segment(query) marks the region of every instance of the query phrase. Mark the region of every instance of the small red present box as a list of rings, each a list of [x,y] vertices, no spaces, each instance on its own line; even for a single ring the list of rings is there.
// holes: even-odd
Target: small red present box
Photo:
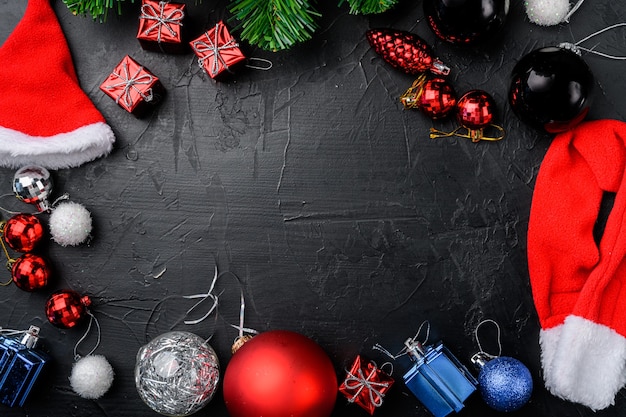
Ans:
[[[225,25],[220,21],[211,29],[198,38],[190,42],[192,49],[197,56],[199,65],[206,71],[211,78],[215,78],[225,71],[231,71],[231,67],[246,59],[239,47],[239,45],[231,35]]]
[[[159,103],[165,94],[165,90],[159,79],[147,69],[139,64],[129,56],[127,54],[101,85],[100,89],[115,100],[117,104],[137,117],[142,117],[155,106]]]
[[[169,53],[183,53],[187,52],[187,45],[183,40],[183,22],[185,15],[186,5],[178,3],[171,3],[163,1],[143,0],[141,8],[141,14],[139,18],[139,25],[137,37],[142,48],[146,50]]]
[[[357,356],[343,383],[339,386],[339,391],[347,398],[350,403],[355,403],[373,415],[376,408],[380,407],[383,403],[383,399],[386,393],[394,383],[394,379],[390,375],[378,368],[374,362],[370,362],[363,364],[360,356]]]

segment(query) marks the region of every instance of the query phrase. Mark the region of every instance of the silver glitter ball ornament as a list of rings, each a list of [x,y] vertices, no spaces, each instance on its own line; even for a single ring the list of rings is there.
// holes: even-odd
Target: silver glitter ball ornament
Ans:
[[[210,401],[216,392],[220,376],[218,358],[212,347],[202,338],[192,333],[183,331],[173,331],[158,336],[139,350],[135,370],[135,379],[137,391],[144,402],[155,411],[167,416],[187,416],[200,410]]]
[[[17,198],[29,204],[33,204],[39,212],[48,211],[50,207],[49,197],[53,188],[53,184],[50,173],[47,169],[39,166],[24,166],[15,173],[13,181],[13,190]]]

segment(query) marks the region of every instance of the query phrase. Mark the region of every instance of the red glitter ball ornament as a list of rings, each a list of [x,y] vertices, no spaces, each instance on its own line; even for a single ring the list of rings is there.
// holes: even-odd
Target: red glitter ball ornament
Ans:
[[[435,78],[427,80],[425,75],[421,75],[405,93],[399,98],[406,108],[417,108],[434,120],[445,118],[455,110],[457,102],[455,91],[449,82],[442,78]]]
[[[45,259],[37,255],[30,253],[26,253],[18,258],[12,265],[12,279],[17,287],[25,291],[34,291],[45,287],[48,283],[51,272],[48,264]]]
[[[472,142],[487,141],[497,141],[504,138],[505,132],[503,128],[493,123],[495,117],[496,107],[495,101],[489,94],[482,90],[471,90],[463,95],[456,104],[457,118],[461,126],[450,132],[443,132],[433,128],[430,129],[430,138],[438,138],[455,136],[469,138]],[[493,137],[485,136],[484,129],[489,127],[498,132],[497,136]],[[463,129],[467,129],[467,133],[461,133]]]
[[[39,219],[35,216],[31,214],[20,213],[10,218],[5,224],[2,233],[5,241],[9,247],[18,252],[29,252],[33,250],[43,237],[44,233],[44,229]]]
[[[432,50],[423,39],[413,33],[398,30],[386,29],[371,29],[366,32],[366,36],[373,49],[388,63],[392,66],[403,71],[408,74],[416,75],[429,71],[437,75],[446,75],[450,73],[450,68],[437,58],[433,56]]]
[[[479,130],[491,125],[495,117],[496,105],[494,100],[489,94],[482,90],[471,90],[463,95],[459,100],[457,106],[458,111],[457,116],[460,124],[470,130]]]
[[[91,300],[87,295],[83,296],[72,290],[65,289],[53,293],[48,299],[45,306],[46,315],[50,323],[61,328],[71,328],[77,325],[88,313],[88,308],[91,304]]]

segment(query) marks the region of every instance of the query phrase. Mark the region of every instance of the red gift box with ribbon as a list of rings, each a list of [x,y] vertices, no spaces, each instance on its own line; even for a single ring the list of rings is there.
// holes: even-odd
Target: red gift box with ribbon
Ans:
[[[376,409],[382,405],[384,396],[394,383],[394,379],[387,373],[379,368],[374,362],[370,362],[363,364],[361,357],[357,356],[343,383],[339,387],[339,391],[347,398],[350,403],[356,403],[372,415]]]
[[[226,71],[230,72],[232,67],[236,64],[246,59],[239,47],[239,45],[229,32],[221,20],[211,29],[207,31],[201,36],[190,42],[192,49],[198,58],[198,63],[207,73],[211,78],[215,78]]]
[[[188,47],[186,42],[184,42],[183,23],[185,16],[186,5],[178,3],[171,3],[163,1],[143,0],[142,3],[137,38],[142,48],[146,50],[169,53],[184,53],[188,51]]]
[[[147,69],[135,61],[130,56],[126,55],[101,85],[100,89],[115,100],[118,105],[137,117],[142,117],[161,101],[165,93],[165,89],[159,79]]]

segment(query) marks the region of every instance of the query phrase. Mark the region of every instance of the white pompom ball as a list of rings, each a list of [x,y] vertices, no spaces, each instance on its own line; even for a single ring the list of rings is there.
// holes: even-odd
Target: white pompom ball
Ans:
[[[82,205],[74,202],[65,202],[58,205],[52,212],[49,219],[50,234],[53,240],[63,246],[76,246],[86,241],[90,235],[92,228],[92,220],[90,212]]]
[[[570,9],[570,4],[569,0],[526,0],[525,3],[526,12],[531,22],[543,26],[552,26],[563,22]]]
[[[81,397],[87,399],[97,399],[101,397],[108,391],[112,384],[114,376],[114,370],[104,356],[100,355],[88,355],[77,361],[73,366],[70,378],[70,383],[73,390]]]

